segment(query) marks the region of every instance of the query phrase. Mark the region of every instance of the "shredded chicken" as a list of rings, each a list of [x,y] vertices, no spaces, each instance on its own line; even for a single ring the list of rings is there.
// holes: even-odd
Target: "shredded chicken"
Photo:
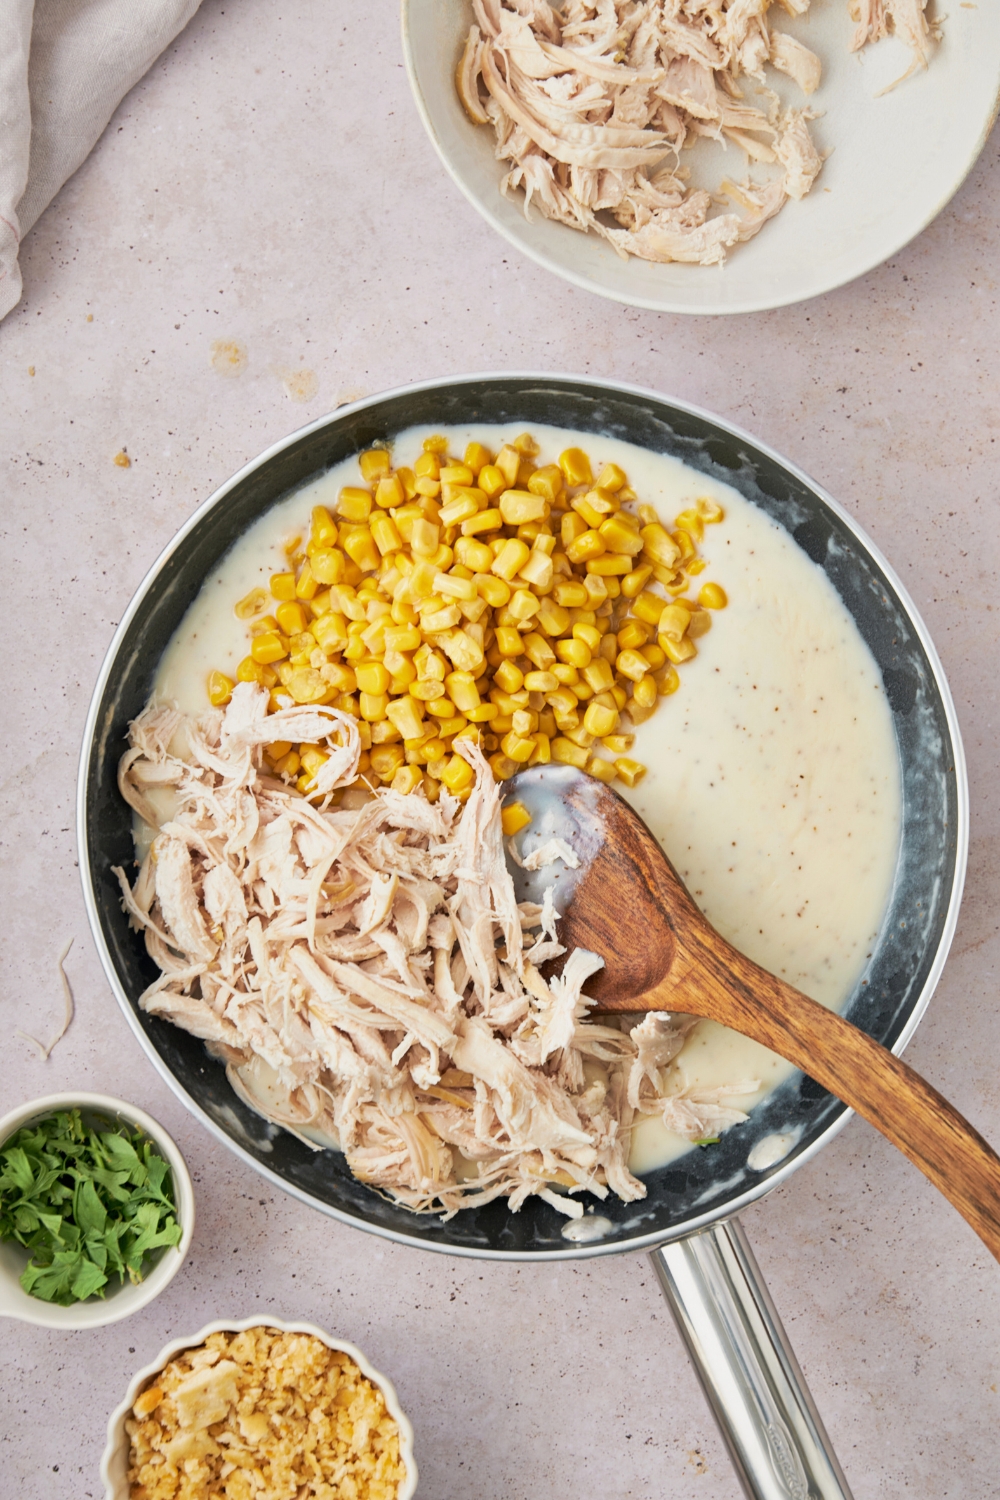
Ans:
[[[821,79],[821,60],[800,41],[768,24],[772,0],[570,0],[558,11],[543,0],[472,0],[474,19],[458,67],[455,84],[470,119],[495,128],[497,158],[511,165],[500,186],[506,195],[522,190],[526,218],[537,208],[545,217],[606,237],[620,254],[654,261],[722,264],[730,247],[751,237],[790,200],[809,192],[824,160],[809,136],[809,109],[781,109],[776,95],[765,87],[767,65],[788,76],[806,96],[814,93]],[[712,213],[713,196],[692,186],[679,155],[703,136],[738,147],[750,161],[776,168],[770,182],[723,183],[719,191],[745,210]],[[851,0],[855,50],[893,31],[912,48],[911,72],[927,65],[932,34],[925,15],[926,0]],[[748,77],[757,87],[765,107],[747,104],[739,81]],[[810,0],[780,0],[784,11],[801,16]]]
[[[43,1061],[47,1061],[57,1044],[62,1040],[74,1018],[75,1008],[72,988],[64,967],[65,961],[72,947],[74,939],[70,938],[57,958],[57,966],[61,981],[64,999],[64,1017],[61,1027],[53,1039],[47,1046],[37,1038],[20,1030],[15,1033],[36,1047]]]
[[[162,973],[140,998],[140,1007],[201,1037],[226,1064],[232,1086],[251,1107],[309,1141],[316,1134],[340,1144],[355,1175],[415,1211],[445,1214],[505,1196],[513,1210],[537,1194],[569,1216],[580,1216],[580,1192],[635,1200],[647,1190],[627,1167],[631,1127],[638,1114],[656,1114],[691,1141],[744,1117],[712,1092],[688,1089],[675,1061],[693,1020],[656,1014],[615,1025],[590,1021],[583,986],[604,960],[580,949],[570,954],[560,975],[546,982],[538,965],[562,954],[550,891],[542,905],[517,903],[504,855],[499,790],[477,745],[455,740],[477,775],[465,806],[444,791],[436,803],[384,789],[355,808],[313,805],[264,768],[261,746],[279,740],[309,740],[330,750],[326,794],[355,779],[360,748],[354,720],[330,708],[297,708],[267,715],[267,693],[252,683],[239,683],[227,708],[194,720],[154,703],[133,724],[120,771],[121,793],[157,831],[133,885],[118,868],[124,907]],[[152,784],[173,792],[172,814],[159,822],[145,791]],[[537,864],[573,855],[555,839],[538,851]],[[752,1093],[758,1083],[749,1081],[728,1093]]]

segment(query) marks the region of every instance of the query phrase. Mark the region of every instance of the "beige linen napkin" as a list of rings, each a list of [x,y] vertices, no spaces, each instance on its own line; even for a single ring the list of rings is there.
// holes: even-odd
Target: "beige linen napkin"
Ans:
[[[0,319],[14,307],[21,297],[21,277],[17,259],[19,242],[92,149],[121,100],[194,14],[201,0],[0,0]]]

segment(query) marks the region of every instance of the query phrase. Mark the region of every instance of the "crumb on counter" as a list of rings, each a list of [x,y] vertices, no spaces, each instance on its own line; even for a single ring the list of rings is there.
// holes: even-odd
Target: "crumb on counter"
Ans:
[[[123,448],[115,455],[113,461],[115,465],[121,468],[127,468],[131,467],[131,460],[127,453],[127,451]]]
[[[406,1472],[399,1453],[399,1432],[382,1395],[347,1354],[330,1348],[316,1336],[259,1326],[237,1333],[218,1332],[170,1361],[137,1398],[125,1427],[130,1437],[129,1500],[304,1500],[395,1500]]]

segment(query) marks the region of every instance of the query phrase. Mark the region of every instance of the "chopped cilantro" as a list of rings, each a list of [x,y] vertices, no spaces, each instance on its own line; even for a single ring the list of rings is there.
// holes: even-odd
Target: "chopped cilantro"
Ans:
[[[57,1112],[19,1130],[0,1147],[0,1240],[15,1240],[32,1253],[20,1281],[26,1293],[65,1306],[95,1296],[103,1297],[110,1278],[140,1282],[148,1270],[151,1252],[180,1242],[182,1230],[177,1221],[169,1166],[145,1135],[124,1123],[97,1117],[85,1124],[79,1109]]]
[[[718,1143],[720,1139],[719,1136],[696,1139],[693,1143],[698,1146],[706,1146]]]

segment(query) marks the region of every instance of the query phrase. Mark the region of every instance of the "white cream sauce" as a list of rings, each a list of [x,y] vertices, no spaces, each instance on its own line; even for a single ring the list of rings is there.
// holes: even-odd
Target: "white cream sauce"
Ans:
[[[597,469],[607,460],[621,464],[641,502],[653,504],[666,522],[698,496],[714,497],[726,510],[723,523],[707,527],[700,551],[709,564],[699,580],[722,584],[730,605],[713,616],[713,629],[698,641],[699,657],[680,668],[681,686],[639,730],[632,755],[649,767],[647,777],[627,796],[655,833],[703,911],[723,935],[754,960],[833,1009],[842,1006],[865,969],[886,906],[896,866],[901,812],[899,769],[892,722],[877,666],[830,581],[783,529],[735,491],[679,462],[618,441],[534,425],[544,463],[568,446],[584,446]],[[357,481],[353,457],[272,507],[233,547],[197,595],[164,655],[155,682],[155,696],[191,712],[205,711],[207,675],[214,667],[231,674],[247,649],[246,625],[233,615],[233,603],[286,567],[282,544],[305,531],[312,505],[334,506],[340,485]],[[748,1110],[792,1070],[781,1058],[712,1022],[699,1022],[678,1058],[685,1085],[713,1087],[755,1078],[755,1092],[726,1101]],[[692,1148],[690,1143],[646,1117],[634,1129],[630,1166],[644,1173]],[[514,431],[481,424],[445,430],[456,453],[473,437],[497,448]],[[429,429],[414,427],[394,440],[398,463],[411,463]]]

